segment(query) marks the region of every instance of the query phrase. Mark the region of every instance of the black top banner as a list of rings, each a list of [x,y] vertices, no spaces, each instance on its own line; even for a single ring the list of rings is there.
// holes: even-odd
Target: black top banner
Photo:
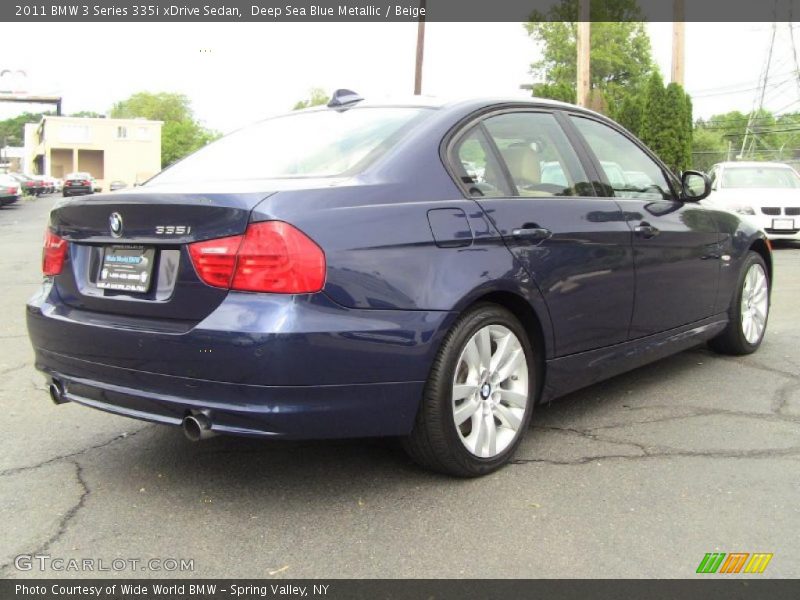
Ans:
[[[305,0],[4,0],[0,4],[0,20],[14,22],[52,21],[57,22],[293,22],[408,22],[417,20],[455,22],[522,22],[530,20],[549,21],[578,21],[579,0],[410,0],[395,2],[380,0],[349,0],[343,1]],[[800,15],[800,0],[590,0],[591,21],[710,22],[790,22]]]

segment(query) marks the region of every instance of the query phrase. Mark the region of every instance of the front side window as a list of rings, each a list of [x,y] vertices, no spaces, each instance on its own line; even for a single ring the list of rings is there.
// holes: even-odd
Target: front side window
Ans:
[[[609,195],[623,198],[674,199],[671,189],[661,168],[652,158],[630,139],[606,125],[591,119],[574,116],[570,118],[597,158],[610,186]]]
[[[484,123],[486,129],[500,153],[516,190],[516,195],[522,197],[574,196],[594,195],[593,190],[575,152],[553,114],[540,112],[513,112],[487,118]]]
[[[355,173],[387,151],[410,129],[434,111],[430,109],[414,107],[363,107],[341,111],[323,110],[296,113],[270,119],[232,133],[208,145],[167,169],[152,179],[152,183],[166,183],[247,179],[330,177]]]

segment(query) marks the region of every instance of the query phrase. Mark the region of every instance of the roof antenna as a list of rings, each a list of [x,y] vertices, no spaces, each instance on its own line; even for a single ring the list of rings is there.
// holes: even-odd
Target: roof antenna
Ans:
[[[347,89],[336,89],[327,105],[330,108],[342,107],[365,100],[354,91]]]

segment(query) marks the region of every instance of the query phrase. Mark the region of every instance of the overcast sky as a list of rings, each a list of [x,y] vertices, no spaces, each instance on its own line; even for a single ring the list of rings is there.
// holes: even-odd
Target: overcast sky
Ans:
[[[97,23],[81,24],[37,23],[4,27],[0,69],[24,69],[28,74],[27,87],[30,92],[62,94],[65,113],[87,110],[106,112],[114,102],[141,90],[182,92],[190,97],[195,113],[206,125],[224,132],[270,115],[286,111],[312,87],[353,89],[370,98],[412,93],[416,23],[291,23],[155,24]],[[484,95],[520,95],[519,84],[532,82],[529,64],[537,58],[538,50],[520,23],[427,23],[423,93],[447,96]],[[770,39],[770,24],[720,24],[688,23],[687,28],[686,88],[694,96],[695,118],[736,109],[746,112],[752,107]],[[775,111],[800,110],[797,79],[788,26],[780,24],[773,69],[765,106]],[[654,57],[668,80],[670,69],[672,23],[649,24]],[[40,110],[45,107],[0,103],[0,117],[5,118],[26,109]]]

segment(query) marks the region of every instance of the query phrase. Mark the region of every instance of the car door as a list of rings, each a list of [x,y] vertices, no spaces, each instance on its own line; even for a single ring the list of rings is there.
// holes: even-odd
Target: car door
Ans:
[[[682,201],[675,192],[677,184],[671,186],[669,174],[651,155],[629,136],[606,123],[588,116],[573,114],[570,120],[594,157],[607,195],[613,196],[621,207],[632,230],[636,281],[635,303],[630,333],[631,339],[645,336],[697,321],[714,314],[720,267],[720,235],[712,214],[696,203]]]
[[[489,115],[473,123],[450,144],[450,160],[467,193],[479,203],[531,279],[529,285],[538,287],[547,304],[555,334],[555,356],[562,356],[626,341],[633,306],[634,278],[630,230],[615,199],[597,196],[577,152],[552,111],[510,110]]]

